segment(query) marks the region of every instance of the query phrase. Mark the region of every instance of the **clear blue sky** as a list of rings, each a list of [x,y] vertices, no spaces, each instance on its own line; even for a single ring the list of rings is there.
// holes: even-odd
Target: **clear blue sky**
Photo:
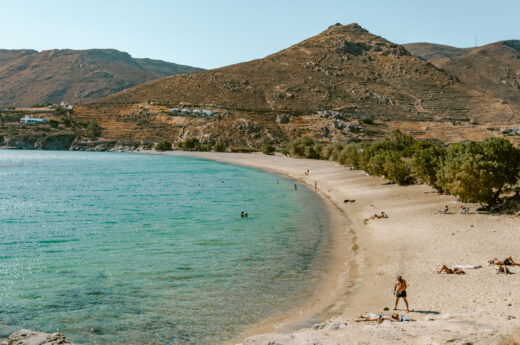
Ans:
[[[103,0],[78,1],[70,0],[25,1],[0,0],[0,49],[30,48],[40,50],[59,48],[81,49],[96,48],[113,48],[128,52],[135,57],[147,57],[207,68],[212,68],[263,57],[319,33],[336,22],[344,24],[357,22],[371,32],[397,43],[404,43],[424,41],[462,47],[473,46],[477,35],[479,45],[507,39],[520,39],[520,26],[517,21],[520,10],[520,0],[440,0],[436,1],[408,0],[399,1],[385,0],[300,0],[296,1],[272,0],[198,0],[168,1],[156,0],[138,1]]]

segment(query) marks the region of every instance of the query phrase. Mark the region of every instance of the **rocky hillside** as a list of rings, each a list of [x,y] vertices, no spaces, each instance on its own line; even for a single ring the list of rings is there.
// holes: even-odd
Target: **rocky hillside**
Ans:
[[[320,34],[265,58],[194,74],[175,76],[145,83],[76,109],[75,116],[85,122],[95,117],[103,128],[102,137],[112,139],[157,141],[166,139],[174,142],[191,137],[212,141],[223,140],[237,144],[257,145],[265,140],[280,143],[306,134],[324,141],[372,138],[385,133],[392,128],[418,122],[476,124],[516,117],[511,107],[499,98],[483,94],[429,63],[410,54],[405,48],[370,33],[357,24],[343,25],[336,24]],[[204,109],[213,111],[213,117],[182,116],[168,111],[169,108]],[[429,133],[431,125],[417,131]]]
[[[107,96],[127,88],[152,80],[176,74],[198,72],[202,69],[156,60],[144,59],[134,59],[127,53],[109,49],[93,49],[91,50],[51,50],[39,52],[32,50],[0,50],[0,107],[11,106],[30,106],[34,104],[57,103],[64,101],[71,103],[79,103],[89,101]]]
[[[359,113],[392,119],[427,119],[438,118],[461,119],[470,117],[481,118],[491,118],[500,113],[509,112],[508,106],[500,105],[500,99],[486,98],[432,65],[411,55],[402,47],[370,33],[356,24],[346,25],[335,25],[318,35],[265,58],[192,75],[175,76],[144,84],[106,98],[102,102],[117,103],[129,103],[152,102],[174,104],[185,102],[199,105],[213,104],[230,109],[238,109],[250,111],[284,111],[311,114],[323,109],[338,109],[352,114]]]
[[[85,126],[94,119],[100,127],[99,141],[157,142],[166,140],[176,143],[194,137],[205,143],[225,142],[230,146],[260,146],[267,141],[280,147],[290,140],[304,136],[309,136],[324,142],[361,140],[378,138],[395,129],[400,129],[422,139],[434,138],[449,142],[471,139],[479,139],[491,135],[501,135],[500,131],[519,124],[520,113],[516,111],[516,105],[499,97],[472,87],[421,58],[412,55],[403,47],[372,34],[356,24],[344,25],[336,24],[318,35],[264,58],[199,73],[174,76],[148,82],[93,102],[75,107],[72,116],[72,127],[80,137],[85,131]],[[5,136],[5,142],[15,137],[23,141],[24,130],[13,131],[13,135]]]
[[[459,48],[445,45],[422,42],[418,43],[411,43],[402,45],[413,55],[419,57],[431,63],[440,68],[442,64],[451,59],[462,55],[471,51],[474,48]]]
[[[449,47],[443,49],[452,53],[450,56],[446,55],[444,59],[438,58],[435,52],[439,51],[439,45],[430,45],[422,48],[416,44],[406,46],[412,53],[429,61],[466,84],[492,97],[498,98],[509,105],[515,115],[520,113],[520,40],[508,40],[470,49],[464,49]],[[507,120],[508,114],[504,114]]]

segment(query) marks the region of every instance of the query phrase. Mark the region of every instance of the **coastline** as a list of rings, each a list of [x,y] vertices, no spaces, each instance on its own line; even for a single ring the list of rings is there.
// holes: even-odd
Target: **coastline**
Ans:
[[[487,265],[487,260],[496,257],[502,258],[511,255],[520,262],[520,251],[516,244],[520,242],[520,220],[511,216],[479,214],[475,211],[478,205],[465,203],[472,211],[466,216],[457,212],[461,204],[452,196],[439,195],[426,185],[397,186],[385,184],[381,178],[368,176],[362,171],[350,171],[335,162],[313,160],[256,154],[188,152],[170,152],[169,155],[184,155],[258,168],[288,177],[306,184],[313,189],[317,180],[317,192],[328,201],[328,208],[344,218],[351,236],[349,252],[356,252],[350,263],[352,270],[342,292],[326,306],[316,311],[308,320],[321,321],[311,328],[294,329],[311,325],[294,322],[291,329],[288,321],[270,320],[265,328],[262,324],[235,341],[247,345],[326,343],[363,344],[369,343],[388,344],[427,344],[438,343],[507,344],[520,340],[520,268],[512,267],[513,275],[497,275],[494,268]],[[407,279],[411,312],[407,314],[401,300],[398,312],[418,321],[407,323],[357,323],[352,321],[361,313],[382,312],[384,307],[392,308],[395,300],[392,290],[396,274],[401,274]],[[443,264],[482,265],[481,269],[467,271],[465,276],[436,274]],[[373,220],[364,225],[362,220],[384,210],[390,218]],[[434,212],[448,203],[451,214],[439,215]],[[319,294],[324,298],[329,291],[320,289]],[[344,203],[345,198],[357,201]],[[310,175],[303,174],[309,168]],[[343,264],[349,260],[344,256]]]
[[[355,258],[356,245],[355,241],[356,237],[352,227],[352,223],[344,211],[319,186],[315,190],[314,181],[300,177],[299,170],[289,171],[258,160],[250,160],[251,156],[258,157],[279,157],[283,159],[287,157],[275,156],[266,156],[261,154],[199,152],[172,151],[163,153],[153,152],[142,152],[147,153],[174,156],[183,156],[210,160],[263,170],[273,174],[291,179],[316,194],[322,204],[327,216],[325,242],[321,246],[319,255],[324,256],[326,276],[320,278],[315,287],[315,291],[309,300],[285,311],[280,312],[249,327],[243,332],[223,344],[228,345],[235,344],[257,334],[275,332],[281,332],[286,333],[311,326],[316,323],[324,321],[329,318],[341,314],[341,308],[346,302],[345,296],[358,276]]]
[[[426,185],[401,186],[384,184],[383,179],[366,175],[363,171],[351,171],[335,162],[241,153],[183,152],[178,151],[163,153],[143,151],[134,153],[186,156],[257,168],[290,178],[308,186],[312,190],[317,180],[316,191],[327,205],[327,211],[338,216],[339,222],[328,224],[331,234],[345,235],[335,247],[338,255],[332,260],[323,283],[316,288],[318,294],[308,304],[261,322],[232,340],[232,344],[246,345],[353,344],[492,344],[503,345],[520,343],[520,267],[511,267],[512,275],[495,274],[495,266],[487,266],[487,260],[496,257],[502,259],[510,255],[520,263],[520,217],[476,213],[477,204],[459,203],[455,197],[439,195]],[[401,274],[408,282],[408,296],[411,311],[407,314],[401,300],[398,312],[417,321],[407,323],[353,323],[360,313],[383,312],[384,307],[392,308],[395,299],[391,292],[396,274]],[[480,269],[466,271],[465,275],[435,274],[442,264],[451,265],[482,265]],[[390,218],[373,220],[365,224],[362,220],[384,210]],[[435,213],[448,204],[451,212],[445,215]],[[458,214],[461,205],[470,207],[470,214]],[[303,174],[309,168],[310,175]],[[346,199],[356,201],[345,203]]]

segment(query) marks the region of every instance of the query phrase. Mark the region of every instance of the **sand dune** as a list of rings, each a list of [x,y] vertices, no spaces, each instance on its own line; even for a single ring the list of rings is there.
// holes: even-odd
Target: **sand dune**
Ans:
[[[345,224],[350,224],[347,230],[354,241],[354,260],[349,268],[347,291],[330,302],[329,306],[312,317],[323,321],[312,328],[294,330],[295,325],[283,319],[255,330],[267,333],[250,337],[242,341],[246,345],[333,344],[434,344],[440,343],[469,344],[513,343],[520,340],[520,267],[513,267],[511,275],[496,274],[495,268],[487,265],[487,260],[496,256],[502,259],[510,255],[520,261],[520,219],[509,216],[496,216],[475,213],[477,204],[462,204],[470,207],[471,213],[467,215],[457,213],[461,205],[454,197],[437,195],[430,187],[423,185],[406,186],[384,185],[382,178],[366,176],[363,171],[350,171],[334,162],[320,161],[254,154],[189,153],[193,156],[260,168],[288,176],[313,186],[317,182],[318,191],[330,200],[330,212],[348,217]],[[357,323],[353,321],[360,313],[382,311],[384,307],[393,308],[394,298],[391,292],[396,274],[401,274],[408,282],[408,293],[411,311],[407,316],[418,321],[411,323]],[[466,275],[448,275],[435,273],[444,264],[483,265],[480,269],[466,271]],[[390,218],[373,220],[363,225],[363,219],[384,210]],[[336,264],[345,265],[352,253],[348,249]],[[447,204],[451,214],[441,215],[434,212]],[[402,303],[398,313],[407,314]],[[326,297],[329,291],[318,291]],[[345,198],[357,201],[344,203]],[[306,168],[310,170],[310,175],[305,175]]]

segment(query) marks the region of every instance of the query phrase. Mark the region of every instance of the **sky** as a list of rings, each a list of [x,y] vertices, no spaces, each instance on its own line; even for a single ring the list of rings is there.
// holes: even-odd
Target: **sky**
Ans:
[[[22,1],[0,0],[0,49],[34,49],[38,50],[65,49],[113,48],[130,53],[134,57],[141,58],[145,57],[205,68],[213,68],[264,57],[319,33],[335,23],[347,24],[356,22],[371,32],[396,43],[429,42],[462,47],[474,46],[476,36],[478,45],[509,39],[520,39],[520,28],[517,17],[520,12],[520,0],[439,0],[435,1],[409,0],[398,1],[390,0],[300,0],[296,1],[280,0],[149,0],[145,1],[125,0],[91,0],[87,1],[59,0],[26,0]]]

